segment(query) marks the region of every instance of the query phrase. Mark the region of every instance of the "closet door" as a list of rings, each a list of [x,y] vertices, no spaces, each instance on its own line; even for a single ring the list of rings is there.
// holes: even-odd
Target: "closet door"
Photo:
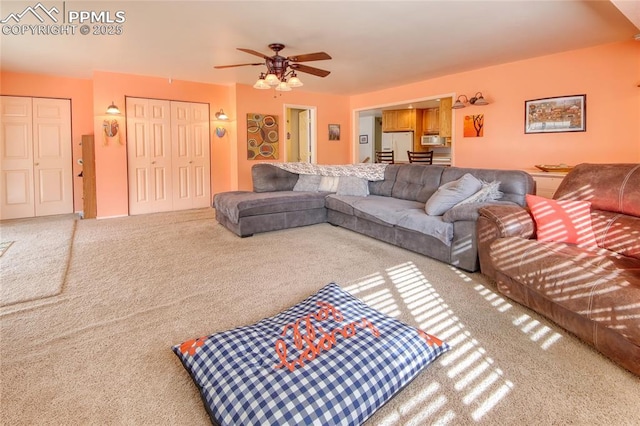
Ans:
[[[206,207],[210,206],[210,175],[209,112],[208,105],[194,103],[171,101],[172,116],[173,179],[173,210],[179,210]]]
[[[0,157],[1,168],[0,173],[0,218],[5,219],[73,213],[73,196],[71,138],[71,120],[70,99],[58,99],[3,96],[1,104]]]
[[[25,97],[15,97],[3,96],[1,100],[1,111],[0,150],[1,161],[0,184],[0,219],[8,219],[26,217],[31,217],[35,215],[33,175],[34,162],[33,158],[32,99]]]
[[[173,210],[172,180],[171,135],[170,102],[163,100],[144,99],[126,97],[127,125],[128,178],[129,186],[129,212],[132,215]]]
[[[33,98],[33,144],[34,166],[34,190],[35,216],[42,216],[69,213],[73,213],[73,195],[71,141],[71,123],[70,100]]]

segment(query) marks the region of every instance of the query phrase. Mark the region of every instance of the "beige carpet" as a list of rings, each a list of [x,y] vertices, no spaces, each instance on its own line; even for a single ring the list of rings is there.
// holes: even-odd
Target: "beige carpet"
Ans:
[[[33,219],[27,219],[5,220],[0,223],[0,233],[2,241],[13,241],[4,254],[0,255],[0,306],[5,306],[26,301],[40,299],[53,296],[60,293],[64,284],[75,229],[76,215],[59,215]]]
[[[6,252],[13,243],[13,241],[4,241],[0,243],[0,257]]]
[[[68,275],[61,295],[0,308],[1,342],[1,424],[14,425],[99,425],[206,425],[209,421],[195,387],[170,347],[187,339],[254,322],[297,303],[333,280],[371,305],[441,337],[453,347],[369,420],[368,425],[482,424],[519,425],[577,424],[582,425],[633,425],[640,419],[640,379],[625,371],[548,321],[497,294],[480,274],[467,274],[445,264],[327,224],[275,232],[240,239],[216,223],[211,209],[102,220],[82,220],[77,223]]]

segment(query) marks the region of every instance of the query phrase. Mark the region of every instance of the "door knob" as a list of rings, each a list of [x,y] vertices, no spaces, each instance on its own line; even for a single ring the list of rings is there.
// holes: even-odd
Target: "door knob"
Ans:
[[[38,166],[39,166],[39,163],[36,163],[33,165]]]
[[[151,164],[156,164],[156,161],[152,161]]]

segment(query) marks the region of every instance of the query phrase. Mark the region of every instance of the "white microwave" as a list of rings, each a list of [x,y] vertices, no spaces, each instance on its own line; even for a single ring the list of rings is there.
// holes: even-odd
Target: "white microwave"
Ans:
[[[446,138],[435,135],[423,135],[421,138],[421,145],[424,146],[438,146],[445,145],[446,142]]]

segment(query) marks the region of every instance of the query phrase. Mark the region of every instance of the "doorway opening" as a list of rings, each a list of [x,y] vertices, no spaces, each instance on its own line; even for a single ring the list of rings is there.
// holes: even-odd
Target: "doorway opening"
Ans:
[[[355,133],[356,142],[353,147],[354,158],[356,162],[364,162],[375,161],[375,151],[395,151],[395,160],[400,163],[408,162],[407,151],[433,151],[433,164],[448,165],[453,165],[454,118],[451,112],[451,106],[456,94],[450,93],[395,103],[375,106],[354,110],[354,122],[358,124]],[[438,144],[423,141],[423,136],[439,136]],[[409,134],[408,138],[401,138],[402,134]]]
[[[284,105],[285,109],[285,149],[284,162],[294,162],[317,163],[317,149],[316,142],[317,138],[316,113],[316,107],[311,106],[289,105]]]

